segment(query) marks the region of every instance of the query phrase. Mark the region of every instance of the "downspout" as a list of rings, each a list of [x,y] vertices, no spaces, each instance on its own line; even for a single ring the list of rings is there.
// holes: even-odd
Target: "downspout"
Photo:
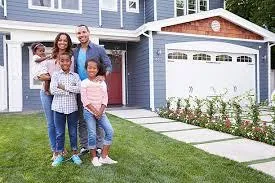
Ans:
[[[154,0],[154,21],[157,21],[157,0]]]
[[[4,17],[7,18],[7,0],[4,0],[3,4],[4,2]]]
[[[270,103],[272,99],[271,98],[271,92],[272,94],[271,87],[271,49],[275,44],[275,43],[271,43],[273,44],[268,44],[268,57],[267,55],[268,63],[268,102]]]
[[[120,17],[121,28],[125,27],[123,25],[123,3],[122,5],[123,1],[121,0],[120,1],[120,15],[121,19]]]
[[[148,37],[149,41],[149,80],[150,96],[150,107],[151,111],[155,111],[154,98],[154,71],[153,66],[154,68],[153,61],[153,42],[152,31],[149,31],[149,34],[147,34],[144,32],[141,34],[143,35],[147,37]]]
[[[99,27],[102,27],[102,13],[101,9],[102,5],[102,1],[101,3],[102,0],[99,0]]]

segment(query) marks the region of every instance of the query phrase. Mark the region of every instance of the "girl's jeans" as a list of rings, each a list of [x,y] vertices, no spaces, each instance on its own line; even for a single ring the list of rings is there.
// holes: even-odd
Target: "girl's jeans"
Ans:
[[[103,145],[111,145],[113,137],[114,131],[111,124],[107,117],[105,113],[102,116],[99,120],[95,118],[93,114],[86,109],[84,109],[83,114],[85,120],[87,124],[88,134],[88,149],[95,149],[96,147],[96,124],[97,122],[99,126],[104,129],[105,133],[105,135]]]
[[[77,150],[77,132],[78,116],[78,112],[76,111],[69,114],[60,113],[55,111],[54,112],[54,120],[56,128],[56,152],[58,152],[60,153],[64,151],[65,139],[65,132],[66,120],[68,124],[68,129],[70,141],[70,145],[72,150]]]
[[[54,117],[53,113],[54,113],[51,109],[52,99],[53,101],[53,96],[51,95],[46,95],[45,92],[46,91],[40,90],[40,97],[43,109],[46,117],[47,123],[48,133],[51,149],[53,151],[55,151],[56,147],[56,133],[54,121]]]

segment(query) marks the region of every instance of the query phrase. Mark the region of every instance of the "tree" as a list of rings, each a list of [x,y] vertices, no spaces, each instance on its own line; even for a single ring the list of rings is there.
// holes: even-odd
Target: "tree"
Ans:
[[[275,32],[275,4],[274,0],[226,0],[226,9],[231,12],[239,16],[269,30]]]

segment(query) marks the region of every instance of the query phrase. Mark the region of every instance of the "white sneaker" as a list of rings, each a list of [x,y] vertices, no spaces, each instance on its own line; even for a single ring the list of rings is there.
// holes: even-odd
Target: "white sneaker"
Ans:
[[[102,165],[102,163],[100,163],[98,157],[94,157],[92,161],[90,162],[94,165],[93,166],[97,167]]]
[[[106,158],[102,158],[102,157],[99,158],[99,162],[103,164],[115,164],[119,162],[116,161],[111,159],[110,157],[106,156]]]
[[[89,149],[87,149],[83,147],[80,149],[80,154],[85,154],[89,152]]]

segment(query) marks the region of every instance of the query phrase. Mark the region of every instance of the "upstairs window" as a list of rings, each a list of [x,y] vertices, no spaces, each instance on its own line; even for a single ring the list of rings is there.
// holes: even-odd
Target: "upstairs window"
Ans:
[[[175,8],[175,17],[180,16],[186,15],[189,14],[193,14],[198,12],[205,11],[209,10],[209,0],[174,0]]]
[[[117,2],[117,0],[100,0],[101,2],[101,8],[102,10],[111,11],[118,11]]]
[[[126,0],[126,11],[128,12],[139,13],[139,0]]]
[[[28,5],[30,9],[44,10],[55,11],[71,13],[82,13],[82,0],[29,0],[29,1]]]

